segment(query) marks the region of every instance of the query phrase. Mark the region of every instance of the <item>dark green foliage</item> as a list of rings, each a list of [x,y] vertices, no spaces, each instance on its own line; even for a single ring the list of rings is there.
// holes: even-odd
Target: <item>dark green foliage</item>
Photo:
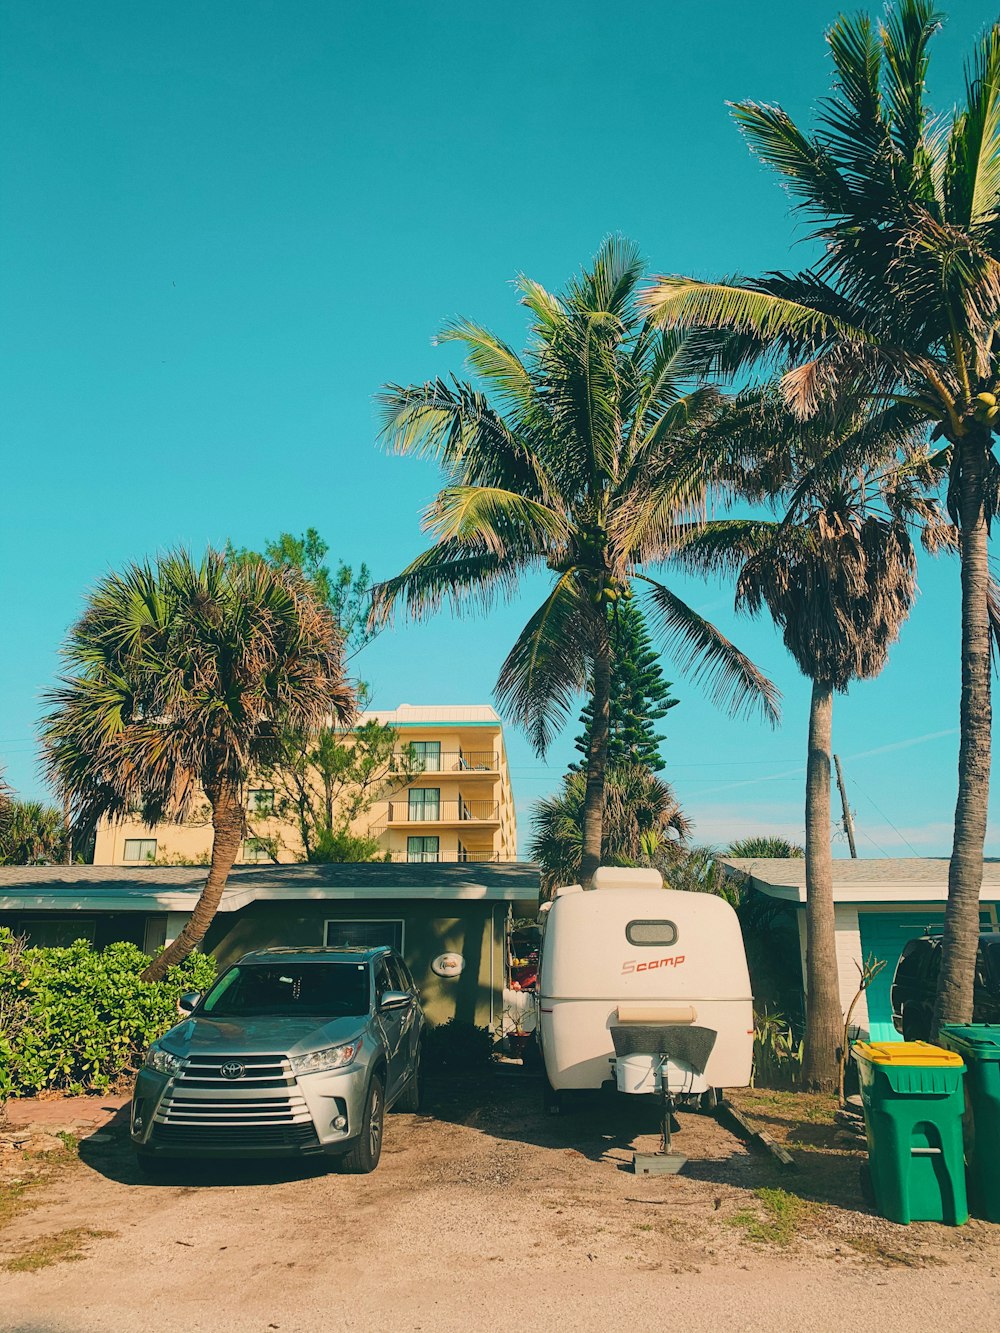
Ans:
[[[678,701],[670,695],[670,682],[664,680],[659,657],[652,644],[640,606],[631,597],[614,602],[609,609],[609,634],[612,656],[608,765],[639,764],[656,773],[663,765],[659,746],[666,736],[656,732],[656,725]],[[574,743],[585,761],[589,748],[593,716],[592,704],[588,703],[580,716],[584,730]]]
[[[662,859],[672,864],[680,854],[680,846],[690,827],[668,784],[641,764],[625,765],[609,770],[605,783],[602,860],[604,864],[631,865],[658,865]],[[535,803],[532,814],[532,835],[528,850],[529,856],[541,866],[543,887],[547,890],[578,881],[581,868],[586,776],[581,770],[567,773],[560,791]]]
[[[802,847],[778,836],[756,836],[740,840],[731,844],[726,853],[728,857],[747,859],[763,858],[796,859],[803,858],[805,854]]]
[[[63,862],[66,850],[66,830],[64,817],[57,808],[37,801],[23,801],[14,799],[9,802],[0,832],[0,865],[47,865]]]
[[[275,541],[266,541],[262,553],[227,546],[227,554],[232,560],[244,562],[263,559],[274,568],[294,570],[301,574],[318,599],[332,614],[342,634],[346,656],[352,656],[368,643],[376,631],[367,624],[368,604],[370,599],[371,577],[368,567],[363,562],[355,575],[353,568],[339,561],[334,572],[326,561],[330,548],[315,528],[309,528],[300,538],[283,531]]]
[[[100,1092],[137,1067],[148,1045],[178,1020],[176,1001],[182,993],[205,989],[216,976],[215,959],[196,953],[169,971],[164,981],[146,983],[139,978],[150,960],[134,943],[116,943],[96,952],[83,939],[66,948],[25,948],[9,930],[0,927],[0,1096],[32,1095],[46,1088],[61,1088],[73,1093]]]
[[[493,1037],[488,1027],[478,1027],[472,1023],[453,1018],[444,1024],[427,1028],[422,1039],[422,1067],[425,1073],[471,1078],[482,1075],[492,1062]]]

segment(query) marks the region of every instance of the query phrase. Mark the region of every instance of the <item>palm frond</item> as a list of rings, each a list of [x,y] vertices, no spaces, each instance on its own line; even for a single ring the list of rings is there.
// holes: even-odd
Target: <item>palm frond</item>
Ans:
[[[418,619],[428,616],[447,604],[457,616],[471,609],[489,611],[497,597],[508,598],[514,595],[519,577],[526,565],[526,560],[502,556],[480,544],[470,545],[452,538],[438,543],[419,555],[398,575],[373,585],[369,621],[374,627],[390,624],[397,608],[401,605],[410,616]]]
[[[607,632],[605,623],[581,586],[575,569],[564,572],[541,607],[533,614],[502,665],[496,687],[498,702],[526,731],[535,750],[543,756],[556,733],[569,717],[575,700],[585,688],[591,669],[597,636]]]
[[[641,576],[650,589],[648,599],[651,605],[650,625],[669,651],[677,655],[681,669],[695,680],[704,682],[714,703],[735,715],[758,708],[773,726],[778,722],[780,693],[775,685],[717,629],[663,585],[645,576]]]
[[[569,538],[570,528],[563,513],[512,491],[496,487],[474,486],[451,486],[443,488],[425,513],[423,527],[440,542],[454,541],[465,547],[477,546],[502,557],[540,555],[553,546],[564,546]]]

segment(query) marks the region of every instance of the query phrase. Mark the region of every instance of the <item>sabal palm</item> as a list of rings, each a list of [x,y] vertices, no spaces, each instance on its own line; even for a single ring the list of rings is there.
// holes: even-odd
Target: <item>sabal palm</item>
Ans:
[[[59,790],[67,794],[78,822],[89,824],[102,816],[121,817],[139,810],[150,826],[165,817],[180,818],[203,793],[211,806],[213,830],[211,864],[205,887],[183,931],[143,974],[155,981],[200,943],[216,911],[245,831],[247,777],[276,758],[283,727],[308,729],[349,716],[353,700],[342,674],[340,637],[329,611],[295,571],[277,570],[263,562],[232,562],[211,549],[199,563],[182,550],[162,557],[155,566],[133,565],[100,581],[63,649],[69,672],[49,694],[43,734],[50,776]]]
[[[910,609],[916,592],[916,559],[911,528],[920,525],[929,544],[946,539],[933,502],[927,499],[923,488],[934,475],[921,451],[912,451],[905,430],[896,440],[902,456],[886,470],[856,469],[836,476],[827,468],[820,479],[815,468],[840,449],[850,452],[871,424],[869,417],[827,405],[807,423],[800,422],[772,394],[750,394],[732,409],[734,451],[756,460],[737,487],[751,499],[767,501],[785,511],[778,520],[723,518],[691,531],[676,557],[691,568],[736,573],[736,607],[754,615],[765,607],[781,630],[786,647],[812,684],[806,784],[807,1027],[803,1085],[828,1091],[836,1086],[837,1052],[843,1029],[837,964],[831,853],[830,765],[833,693],[846,691],[851,681],[878,675]]]
[[[772,274],[753,280],[707,283],[676,277],[659,280],[648,295],[649,305],[669,327],[696,325],[729,331],[719,350],[719,363],[732,369],[764,356],[791,367],[783,381],[788,400],[806,415],[832,386],[872,381],[886,416],[915,411],[945,440],[949,509],[960,530],[962,601],[962,682],[959,784],[938,1006],[938,1019],[967,1022],[971,1014],[990,765],[990,633],[987,531],[996,508],[1000,471],[993,453],[991,400],[1000,388],[1000,23],[989,27],[969,59],[962,105],[948,117],[933,116],[924,101],[929,44],[941,21],[927,0],[901,0],[880,25],[863,16],[840,19],[827,36],[837,75],[833,96],[822,102],[815,133],[802,132],[780,107],[745,102],[735,105],[735,117],[760,158],[780,174],[822,246],[822,257],[805,272]],[[833,461],[834,472],[851,461],[844,453]]]
[[[425,614],[447,600],[459,610],[472,600],[487,609],[498,594],[511,596],[524,572],[551,570],[554,585],[513,646],[499,673],[498,699],[527,730],[537,750],[542,753],[581,691],[592,689],[594,720],[587,759],[582,874],[587,881],[600,861],[611,655],[606,607],[637,583],[646,593],[651,626],[663,645],[680,649],[683,666],[709,679],[715,698],[735,709],[756,702],[773,719],[777,691],[724,636],[647,571],[663,559],[676,518],[703,500],[708,461],[698,445],[698,427],[714,409],[715,391],[690,385],[688,337],[659,331],[636,313],[642,262],[632,244],[610,239],[586,271],[557,296],[524,277],[517,286],[532,317],[530,346],[523,357],[487,330],[466,320],[447,327],[439,340],[462,342],[486,392],[459,381],[387,387],[381,396],[384,441],[397,452],[423,454],[439,461],[448,479],[423,521],[435,543],[398,576],[374,588],[373,618],[385,621],[400,602],[413,614]]]
[[[605,789],[603,857],[612,864],[635,864],[648,859],[651,850],[669,850],[676,856],[691,828],[669,784],[642,765],[621,764],[608,768]],[[558,792],[536,802],[532,814],[533,829],[528,854],[541,868],[543,889],[547,891],[579,879],[582,863],[582,818],[586,795],[586,775],[581,772],[569,772]]]

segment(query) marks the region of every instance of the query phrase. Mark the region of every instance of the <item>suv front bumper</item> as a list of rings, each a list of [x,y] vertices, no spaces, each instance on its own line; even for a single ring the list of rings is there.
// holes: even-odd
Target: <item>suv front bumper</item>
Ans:
[[[348,1151],[360,1134],[368,1086],[369,1065],[358,1062],[344,1069],[297,1076],[288,1071],[280,1087],[243,1086],[239,1080],[216,1087],[198,1086],[208,1080],[192,1079],[190,1066],[177,1075],[167,1076],[145,1066],[137,1076],[131,1108],[131,1137],[134,1147],[142,1153],[167,1158],[265,1158],[318,1154],[339,1155]]]

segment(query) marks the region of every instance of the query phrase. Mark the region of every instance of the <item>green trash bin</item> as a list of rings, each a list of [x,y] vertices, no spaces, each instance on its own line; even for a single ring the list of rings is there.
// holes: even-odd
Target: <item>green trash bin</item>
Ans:
[[[959,1225],[968,1221],[962,1124],[964,1101],[962,1080],[965,1067],[959,1054],[920,1042],[856,1043],[852,1051],[858,1065],[868,1144],[871,1181],[878,1211],[890,1221],[906,1224],[916,1219]]]
[[[989,1221],[1000,1222],[1000,1025],[970,1024],[943,1026],[939,1036],[940,1044],[959,1055],[966,1062],[965,1093],[966,1106],[965,1139],[969,1201],[974,1215]]]

